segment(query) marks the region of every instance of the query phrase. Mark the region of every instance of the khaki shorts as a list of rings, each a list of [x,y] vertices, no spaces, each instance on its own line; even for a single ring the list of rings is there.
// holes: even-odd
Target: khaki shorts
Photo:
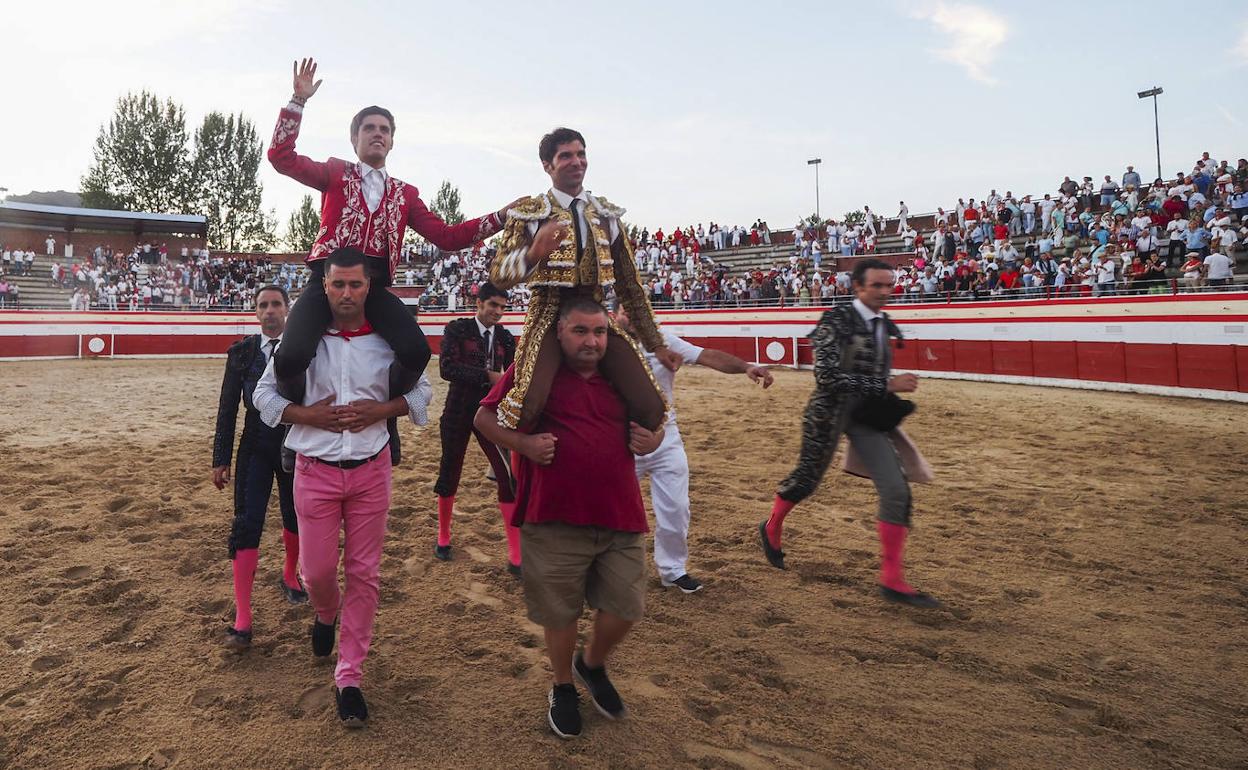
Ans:
[[[645,575],[645,548],[642,533],[622,532],[594,526],[574,526],[556,522],[538,524],[526,523],[521,527],[523,585],[529,620],[548,628],[564,628],[579,618],[585,602],[594,608],[633,622],[640,620],[644,611]]]

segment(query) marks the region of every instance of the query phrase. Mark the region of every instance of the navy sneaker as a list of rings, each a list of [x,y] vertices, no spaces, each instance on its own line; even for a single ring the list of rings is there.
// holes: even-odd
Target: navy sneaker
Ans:
[[[582,653],[578,653],[574,658],[573,665],[574,676],[586,687],[592,701],[597,709],[603,716],[613,720],[622,719],[627,715],[627,711],[618,693],[608,678],[604,666],[593,669],[585,664]]]
[[[579,709],[579,698],[576,688],[572,683],[554,685],[548,695],[549,706],[548,715],[548,722],[553,732],[562,739],[568,740],[580,736],[582,729],[582,721]]]

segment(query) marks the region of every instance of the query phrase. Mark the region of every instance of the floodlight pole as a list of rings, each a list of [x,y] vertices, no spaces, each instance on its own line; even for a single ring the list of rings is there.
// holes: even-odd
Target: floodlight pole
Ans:
[[[820,207],[819,174],[819,166],[821,163],[821,158],[815,158],[807,161],[807,164],[814,166],[815,174],[816,196],[816,217],[821,221]]]
[[[1163,88],[1159,87],[1152,87],[1154,88],[1141,92],[1137,92],[1137,96],[1141,99],[1151,97],[1154,103],[1155,133],[1157,168],[1157,178],[1162,178],[1160,151],[1159,128],[1158,107],[1157,96],[1164,92]]]

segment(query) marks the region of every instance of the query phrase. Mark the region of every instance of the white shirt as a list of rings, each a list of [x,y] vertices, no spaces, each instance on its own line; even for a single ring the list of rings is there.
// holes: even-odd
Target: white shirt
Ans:
[[[582,202],[577,206],[578,222],[583,239],[587,239],[591,236],[585,217],[586,207],[591,205],[588,199],[588,191],[583,189],[575,198]],[[559,204],[566,209],[571,210],[571,204],[574,197],[567,194],[557,189],[552,188],[551,192]],[[607,217],[610,242],[614,243],[620,234],[618,222],[615,217]],[[534,235],[541,223],[536,222],[530,222],[529,226],[530,236]],[[574,244],[575,234],[568,234]]]
[[[272,342],[281,343],[282,334],[275,337],[269,337],[262,332],[260,342],[262,352],[265,357],[266,364],[271,358],[275,346],[269,344]]]
[[[380,169],[376,169],[361,161],[356,164],[362,179],[362,191],[370,213],[375,213],[383,196],[386,183],[388,179],[388,175],[384,167]]]
[[[368,399],[384,402],[389,400],[389,369],[395,358],[393,351],[380,335],[374,333],[349,338],[328,334],[322,336],[305,376],[306,390],[305,403],[311,404],[333,395],[333,405],[345,405],[357,400]],[[285,442],[287,447],[303,455],[330,461],[359,460],[374,456],[390,441],[385,421],[379,421],[357,433],[327,431],[307,425],[292,425]],[[277,393],[273,361],[270,359],[252,397],[263,422],[271,427],[277,427],[286,408],[292,403]],[[423,373],[416,385],[406,395],[410,418],[415,425],[427,424],[427,407],[432,397],[432,386]]]
[[[1232,278],[1232,262],[1226,255],[1219,253],[1213,253],[1204,259],[1204,264],[1207,271],[1206,277],[1211,280],[1220,280]]]
[[[662,364],[652,352],[646,352],[646,358],[657,382],[664,393],[670,406],[666,421],[668,425],[674,424],[676,419],[676,409],[673,395],[674,379],[675,373]],[[665,329],[660,329],[661,334],[668,349],[680,355],[685,364],[695,364],[704,349],[690,343]]]
[[[869,308],[856,297],[852,302],[853,306],[865,323],[869,330],[872,328],[872,321],[875,319],[884,319],[884,314],[875,312]],[[875,340],[877,352],[883,351],[886,343],[885,332],[885,325],[882,320],[875,328]]]

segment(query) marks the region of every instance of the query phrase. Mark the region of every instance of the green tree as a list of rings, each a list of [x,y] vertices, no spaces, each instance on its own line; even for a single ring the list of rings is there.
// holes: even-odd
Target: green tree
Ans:
[[[107,125],[101,126],[95,144],[92,163],[82,181],[83,206],[160,213],[185,213],[190,204],[189,167],[187,160],[187,134],[184,109],[169,98],[163,102],[147,91],[129,93],[119,99],[113,117]]]
[[[291,213],[287,223],[285,242],[288,248],[295,252],[307,252],[311,250],[320,229],[320,217],[313,204],[313,199],[311,195],[305,195],[297,209]]]
[[[262,251],[271,248],[276,242],[276,217],[261,208],[263,187],[257,177],[263,153],[263,145],[253,124],[240,114],[227,116],[215,111],[208,114],[194,136],[194,159],[192,165],[192,198],[195,208],[208,219],[208,240],[211,247],[233,251]]]
[[[862,223],[865,219],[865,213],[861,210],[856,210],[854,211],[846,212],[843,216],[842,224],[849,226]]]
[[[460,209],[461,197],[458,189],[445,179],[441,185],[430,207],[432,211],[444,220],[448,225],[456,225],[462,223],[465,218]]]

